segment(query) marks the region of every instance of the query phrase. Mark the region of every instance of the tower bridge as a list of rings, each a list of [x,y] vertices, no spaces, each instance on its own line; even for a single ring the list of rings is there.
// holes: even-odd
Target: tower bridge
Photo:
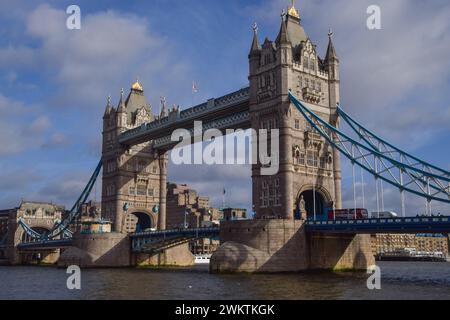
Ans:
[[[267,39],[261,45],[255,25],[249,55],[249,87],[242,89],[182,111],[177,106],[168,111],[163,100],[161,113],[155,115],[145,97],[142,84],[136,81],[125,99],[123,90],[117,107],[108,99],[103,118],[102,145],[102,159],[68,218],[43,235],[24,228],[37,243],[20,245],[28,250],[45,246],[62,246],[60,237],[79,212],[80,206],[87,198],[102,166],[102,217],[112,221],[114,232],[110,234],[73,236],[72,247],[65,252],[66,263],[84,261],[85,266],[153,264],[172,264],[188,257],[186,242],[199,237],[219,237],[222,244],[211,259],[211,272],[247,271],[251,272],[296,271],[310,269],[363,269],[374,263],[368,233],[393,232],[450,232],[448,217],[406,217],[404,192],[423,198],[431,216],[431,201],[450,203],[450,173],[410,155],[382,139],[351,118],[340,106],[340,87],[339,62],[330,31],[326,53],[322,59],[303,27],[299,11],[293,5],[282,16],[279,32],[274,41]],[[252,165],[252,202],[255,213],[255,219],[222,222],[219,229],[166,230],[166,206],[168,153],[175,145],[170,136],[175,129],[193,130],[194,121],[202,121],[204,129],[213,128],[221,130],[241,128],[279,130],[279,171],[273,175],[262,175],[260,161]],[[375,178],[377,187],[383,181],[398,189],[402,205],[402,216],[395,219],[369,218],[342,220],[324,218],[324,213],[342,208],[340,155],[349,159],[352,165],[354,212],[357,208],[355,189],[355,167],[360,167]],[[136,233],[131,224],[136,223],[159,230]],[[339,128],[342,121],[349,125],[351,133],[345,133]]]

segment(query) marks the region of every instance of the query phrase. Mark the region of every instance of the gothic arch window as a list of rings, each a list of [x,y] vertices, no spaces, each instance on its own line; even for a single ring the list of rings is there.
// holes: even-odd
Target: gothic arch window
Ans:
[[[307,164],[308,166],[317,168],[318,166],[318,159],[319,157],[318,152],[317,152],[313,150],[308,150],[307,153]]]
[[[327,162],[325,157],[320,157],[320,160],[319,165],[321,169],[326,169],[326,164]]]
[[[269,86],[271,83],[271,78],[270,74],[266,74],[264,77],[265,81],[265,86]]]
[[[303,65],[305,69],[308,69],[309,64],[309,60],[307,56],[304,56],[304,61]]]
[[[141,160],[141,161],[138,162],[138,172],[142,172],[146,171],[146,162]]]
[[[315,71],[316,67],[315,69],[315,59],[311,58],[310,60],[309,67],[310,70]]]

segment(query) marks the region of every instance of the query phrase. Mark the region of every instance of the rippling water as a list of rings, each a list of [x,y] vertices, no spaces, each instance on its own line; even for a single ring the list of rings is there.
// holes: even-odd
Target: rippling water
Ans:
[[[368,290],[366,286],[367,275],[363,273],[317,273],[237,275],[217,275],[209,274],[207,265],[201,265],[190,268],[173,269],[82,269],[81,290],[67,290],[66,285],[67,275],[64,269],[34,266],[0,267],[0,299],[7,299],[366,299],[450,299],[450,263],[378,262],[382,275],[381,290]]]

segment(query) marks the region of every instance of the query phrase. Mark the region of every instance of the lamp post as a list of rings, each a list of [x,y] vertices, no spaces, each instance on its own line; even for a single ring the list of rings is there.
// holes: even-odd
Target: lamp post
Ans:
[[[186,218],[188,214],[188,212],[189,211],[185,210],[184,217],[184,229],[187,229],[187,218]]]

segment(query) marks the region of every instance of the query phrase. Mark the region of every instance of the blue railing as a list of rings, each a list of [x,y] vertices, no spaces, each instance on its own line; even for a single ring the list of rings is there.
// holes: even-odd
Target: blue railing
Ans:
[[[134,252],[138,252],[142,250],[145,245],[152,245],[157,244],[163,247],[165,243],[174,242],[172,241],[179,239],[183,239],[214,238],[218,238],[220,229],[219,227],[209,227],[207,228],[199,228],[179,229],[175,229],[155,231],[151,231],[134,233],[129,235],[132,241],[132,249]]]
[[[55,240],[41,240],[32,242],[22,243],[18,244],[17,247],[19,250],[33,250],[46,249],[44,248],[50,249],[54,249],[63,247],[67,247],[72,245],[72,239],[59,239]]]
[[[450,217],[446,216],[435,217],[432,216],[428,217],[416,217],[394,218],[378,218],[356,219],[342,220],[310,221],[306,221],[306,231],[311,232],[335,232],[358,233],[450,233]]]
[[[205,228],[197,228],[177,229],[173,229],[153,231],[138,232],[130,234],[130,239],[139,238],[152,238],[150,237],[158,238],[165,237],[182,236],[199,235],[219,233],[219,227],[207,227]]]

